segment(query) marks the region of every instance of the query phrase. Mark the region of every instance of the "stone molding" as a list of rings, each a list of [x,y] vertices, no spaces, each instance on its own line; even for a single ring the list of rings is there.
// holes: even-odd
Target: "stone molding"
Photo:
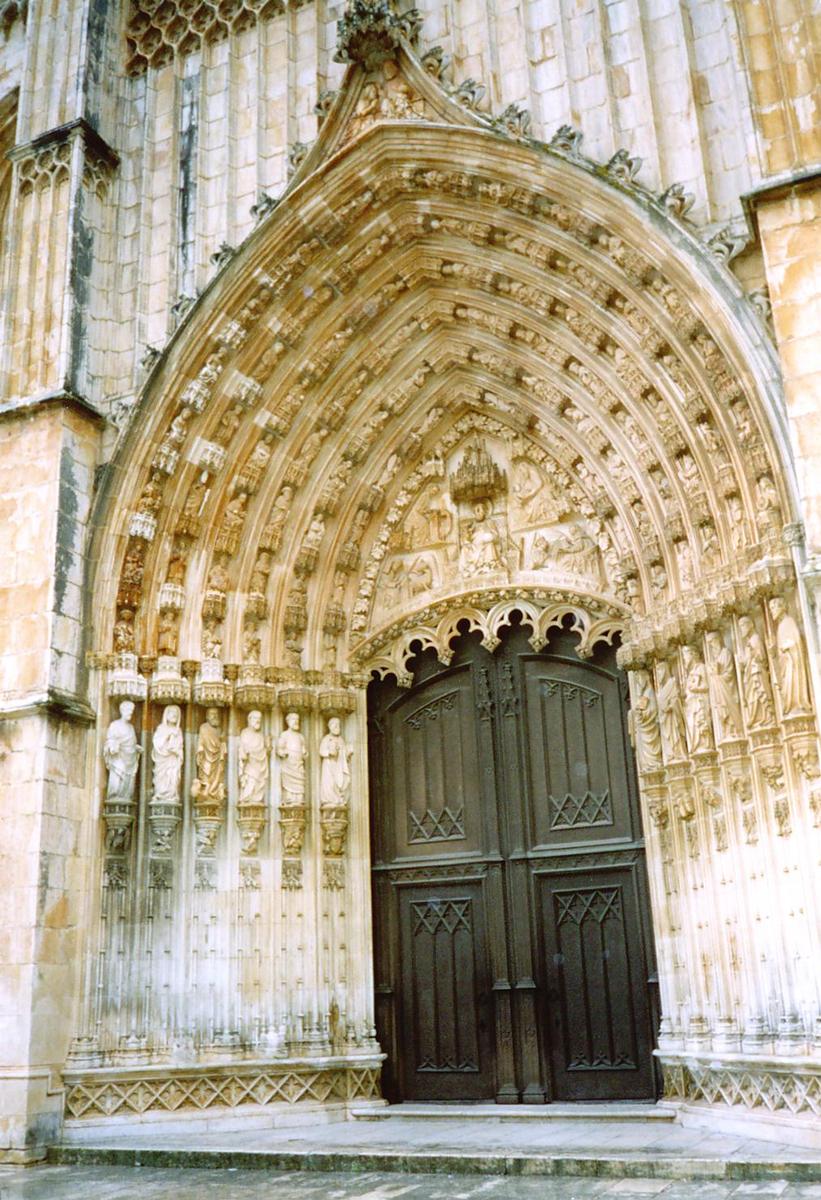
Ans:
[[[317,1062],[306,1060],[284,1060],[273,1063],[252,1062],[222,1066],[214,1065],[184,1068],[167,1067],[78,1073],[68,1071],[64,1073],[66,1093],[65,1114],[67,1121],[152,1112],[175,1112],[216,1108],[233,1109],[250,1104],[265,1106],[280,1103],[293,1105],[305,1102],[326,1103],[336,1101],[373,1100],[380,1098],[379,1081],[382,1056],[370,1056],[359,1061],[351,1058],[327,1059]]]
[[[662,1053],[660,1057],[664,1081],[664,1099],[716,1103],[753,1110],[763,1108],[775,1113],[806,1114],[821,1117],[821,1061],[784,1058],[759,1060],[738,1058],[735,1062],[712,1054],[702,1060],[688,1054],[679,1056]]]

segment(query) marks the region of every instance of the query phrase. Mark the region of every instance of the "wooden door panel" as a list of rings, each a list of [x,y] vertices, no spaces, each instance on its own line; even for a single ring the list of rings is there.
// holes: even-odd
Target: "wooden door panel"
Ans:
[[[390,1059],[384,1076],[393,1100],[639,1099],[654,1095],[648,984],[647,918],[640,827],[626,727],[625,691],[612,648],[585,662],[576,657],[572,633],[557,631],[547,653],[534,653],[524,627],[506,634],[493,655],[469,635],[455,642],[453,663],[446,669],[430,654],[419,655],[408,691],[384,682],[371,689],[369,704],[373,836],[378,1035]]]
[[[538,873],[546,984],[543,1018],[551,1058],[554,1098],[563,1100],[628,1099],[650,1098],[654,1093],[646,964],[642,950],[641,927],[634,867],[563,874]]]
[[[526,758],[533,845],[547,847],[573,843],[632,837],[631,800],[626,762],[620,699],[617,681],[586,666],[532,657],[524,661],[526,716]]]
[[[470,669],[463,668],[415,689],[391,707],[386,716],[387,776],[391,783],[395,859],[475,851],[480,847],[482,826],[476,718]]]
[[[488,1099],[493,1096],[495,1074],[490,1045],[489,1008],[490,994],[481,885],[460,883],[449,886],[400,888],[401,967],[403,1094],[408,1099],[444,1100],[451,1099]]]

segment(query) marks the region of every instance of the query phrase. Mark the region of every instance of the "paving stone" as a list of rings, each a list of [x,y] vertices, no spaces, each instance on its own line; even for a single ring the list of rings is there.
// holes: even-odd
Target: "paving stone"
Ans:
[[[739,1194],[756,1194],[740,1190],[747,1185],[676,1183],[644,1177],[617,1181],[581,1179],[509,1178],[470,1176],[387,1175],[368,1171],[358,1174],[253,1171],[233,1169],[203,1170],[49,1165],[30,1168],[0,1167],[0,1200],[107,1200],[309,1200],[583,1200],[595,1194],[652,1195],[663,1194],[665,1200],[721,1200]],[[821,1193],[821,1184],[790,1186],[757,1194],[780,1195],[786,1200],[798,1200]]]

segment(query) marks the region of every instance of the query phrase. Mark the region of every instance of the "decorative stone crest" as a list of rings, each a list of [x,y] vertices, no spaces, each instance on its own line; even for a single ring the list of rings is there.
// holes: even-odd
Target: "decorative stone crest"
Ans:
[[[394,58],[399,48],[402,31],[402,23],[389,0],[350,0],[345,12],[337,24],[337,45],[334,61],[345,63],[357,63],[370,72],[387,60]]]

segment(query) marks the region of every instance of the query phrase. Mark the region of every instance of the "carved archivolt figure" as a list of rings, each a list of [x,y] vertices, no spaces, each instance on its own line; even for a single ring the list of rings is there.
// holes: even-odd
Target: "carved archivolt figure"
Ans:
[[[208,803],[221,804],[225,797],[225,787],[224,772],[227,755],[227,744],[221,733],[219,708],[207,708],[205,722],[200,725],[196,754],[197,779],[193,781],[191,788],[192,798],[201,804]]]
[[[133,652],[135,639],[134,632],[134,611],[124,607],[119,612],[113,631],[113,646],[116,653]]]
[[[685,700],[685,721],[690,752],[694,753],[713,749],[714,743],[711,716],[711,708],[706,671],[703,661],[691,648],[686,648],[684,657],[686,677]]]
[[[261,660],[261,638],[255,624],[250,624],[243,630],[242,649],[242,655],[243,665],[259,665]]]
[[[719,633],[709,633],[707,639],[712,668],[712,676],[714,707],[718,721],[720,738],[732,738],[741,736],[742,730],[741,711],[733,653],[725,644]]]
[[[811,707],[808,678],[805,663],[802,637],[796,621],[787,610],[785,602],[781,596],[770,600],[769,608],[775,629],[777,678],[783,715],[788,716],[809,711]]]
[[[109,724],[103,749],[103,756],[108,775],[106,801],[113,803],[133,802],[135,785],[141,751],[132,722],[134,704],[130,701],[123,701],[119,706],[119,716]]]
[[[679,760],[687,757],[684,717],[678,683],[667,662],[661,660],[657,667],[657,697],[662,740],[667,760]]]
[[[157,638],[157,650],[159,655],[175,657],[177,653],[178,643],[178,632],[176,615],[171,611],[167,610],[160,613]]]
[[[269,773],[267,741],[262,732],[262,715],[257,709],[248,713],[246,726],[240,733],[238,749],[239,779],[239,787],[238,806],[265,804]]]
[[[209,660],[220,659],[222,652],[222,639],[217,619],[212,617],[207,619],[202,630],[202,654],[204,659]]]
[[[637,671],[633,673],[634,697],[632,708],[634,734],[639,767],[643,771],[658,770],[662,765],[662,751],[661,736],[658,719],[658,709],[655,694],[649,674],[645,671]]]
[[[164,709],[161,722],[154,733],[152,741],[153,785],[152,799],[157,802],[178,803],[180,799],[180,790],[183,762],[183,735],[181,727],[181,711],[177,705],[169,705]]]
[[[751,618],[745,615],[739,621],[739,632],[740,636],[739,657],[741,669],[742,687],[749,725],[753,727],[775,724],[774,707],[767,658],[764,646]]]
[[[353,750],[345,741],[341,734],[341,724],[338,717],[331,717],[328,722],[328,731],[321,741],[319,751],[321,762],[320,793],[320,805],[334,807],[348,804],[351,783],[350,760]]]
[[[286,729],[279,735],[276,747],[277,756],[281,761],[281,770],[280,774],[283,803],[290,805],[303,804],[305,800],[306,782],[306,763],[308,752],[304,738],[300,731],[300,718],[297,712],[289,712],[285,718]]]

